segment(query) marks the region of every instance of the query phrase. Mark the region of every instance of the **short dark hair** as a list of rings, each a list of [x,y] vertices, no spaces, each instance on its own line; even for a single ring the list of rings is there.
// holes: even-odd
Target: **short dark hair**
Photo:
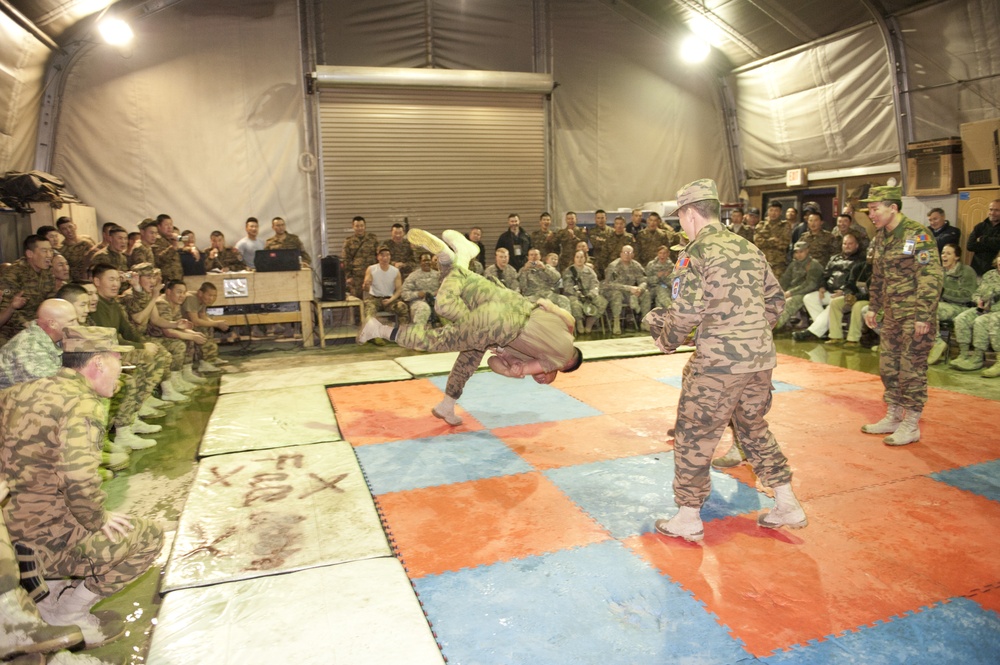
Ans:
[[[853,224],[853,217],[850,215],[845,213],[841,213],[837,215],[837,219],[845,218],[852,222]]]
[[[184,285],[186,288],[186,283],[182,280],[168,280],[164,286],[164,289],[172,289],[179,285]]]
[[[217,230],[211,231],[210,238],[223,237],[224,237],[224,235],[221,231]]]
[[[132,240],[133,238],[137,238],[141,237],[141,233],[137,231],[132,231],[134,232],[129,232],[128,235],[129,240]]]
[[[579,348],[574,346],[574,359],[565,367],[560,370],[561,372],[566,373],[573,372],[581,366],[583,359],[582,353]]]
[[[24,252],[31,251],[35,251],[36,247],[39,242],[48,242],[48,239],[43,236],[32,234],[25,238],[22,244],[22,248]]]
[[[58,229],[54,226],[48,225],[44,225],[37,228],[35,234],[41,236],[46,237],[48,233],[53,232],[53,231],[58,232]]]
[[[937,213],[943,216],[947,215],[946,214],[945,212],[942,208],[938,207],[936,207],[929,210],[928,215],[932,214]],[[38,233],[42,234],[41,227],[38,231]]]
[[[551,215],[548,211],[545,211],[541,213],[539,219],[540,219],[543,217],[548,217],[551,219],[552,216]]]
[[[168,219],[172,221],[172,217],[168,214],[162,213],[157,215],[156,220],[156,224],[159,225],[164,221]]]
[[[245,222],[245,225],[251,222],[259,224],[259,220],[255,217],[250,217],[249,216]]]
[[[648,218],[652,218],[654,217],[662,221],[662,219],[661,215],[655,212],[650,212],[648,216]]]
[[[116,224],[108,231],[109,235],[113,235],[119,233],[124,233],[128,236],[128,231],[124,228]]]
[[[80,295],[87,295],[89,298],[89,293],[82,285],[74,283],[66,283],[56,293],[54,297],[68,301]]]
[[[68,223],[72,223],[73,220],[67,216],[62,216],[57,219],[55,223],[57,227]]]
[[[769,203],[768,208],[777,208],[783,210],[784,208],[783,204],[779,201],[775,200]]]
[[[393,229],[398,228],[404,228],[402,224],[397,222],[397,223],[392,224],[391,228]]]
[[[352,218],[352,223],[357,221],[366,222],[365,218],[359,215]]]
[[[595,215],[600,213],[601,214],[606,214],[606,211],[602,209],[598,209],[595,211]]]
[[[100,354],[97,352],[64,352],[62,355],[62,367],[72,369],[79,371],[93,358]]]
[[[105,222],[102,226],[102,234],[106,234],[110,233],[113,227],[120,226],[116,222],[112,222],[108,221],[110,222]]]
[[[211,282],[207,281],[202,283],[198,290],[201,292],[216,291],[218,290],[215,284]]]
[[[952,247],[956,255],[956,257],[960,259],[962,255],[962,250],[959,244],[955,243],[947,243],[942,247],[942,251],[946,247]]]
[[[112,270],[118,272],[118,269],[114,266],[104,263],[100,263],[93,266],[91,270],[91,274],[92,278],[96,278],[101,277],[107,272]]]
[[[283,218],[279,216],[275,216],[277,217],[272,218],[272,223],[276,221],[280,221],[284,222],[287,221]]]
[[[510,213],[508,216],[508,222],[510,219],[517,218],[519,219],[519,215],[516,213]]]

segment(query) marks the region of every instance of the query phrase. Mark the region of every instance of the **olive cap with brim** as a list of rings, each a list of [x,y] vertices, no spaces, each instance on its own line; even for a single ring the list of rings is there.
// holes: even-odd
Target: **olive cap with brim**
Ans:
[[[679,190],[677,194],[676,208],[667,215],[671,217],[675,216],[678,211],[685,206],[699,201],[708,200],[719,201],[717,186],[714,180],[708,179],[700,179],[690,183]]]
[[[114,352],[122,353],[132,351],[134,347],[119,345],[117,331],[112,328],[93,326],[67,326],[63,332],[62,349],[64,353],[91,353]]]
[[[888,200],[900,201],[902,198],[902,187],[898,186],[874,186],[869,189],[869,194],[867,198],[860,200],[864,203],[877,202]]]

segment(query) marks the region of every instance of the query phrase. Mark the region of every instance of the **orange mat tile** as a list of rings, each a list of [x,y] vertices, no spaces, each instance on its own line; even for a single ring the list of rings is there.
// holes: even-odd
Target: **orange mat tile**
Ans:
[[[534,467],[540,470],[665,451],[673,447],[662,439],[642,435],[610,416],[598,416],[588,418],[523,425],[491,430],[493,434]]]
[[[528,473],[380,495],[378,501],[386,521],[391,527],[391,537],[411,578],[434,574],[599,542],[610,538],[609,533],[586,515],[541,473]]]
[[[452,427],[431,414],[431,408],[442,399],[443,393],[427,379],[334,387],[327,389],[334,408],[343,438],[354,446],[435,436],[460,432],[478,431],[483,429],[482,425],[460,407],[456,407],[456,413],[464,419],[460,427]]]
[[[557,387],[561,389],[573,386],[582,386],[606,383],[611,379],[622,381],[630,381],[643,378],[645,375],[623,368],[615,368],[611,370],[612,365],[604,360],[599,362],[584,362],[576,371],[566,374],[560,374],[557,378]],[[666,370],[668,374],[671,372]]]
[[[978,603],[983,608],[991,610],[1000,614],[1000,582],[993,588],[971,596],[971,599]]]
[[[680,376],[684,366],[692,357],[692,353],[678,353],[678,354],[646,356],[612,360],[607,363],[612,369],[608,371],[612,377],[618,368],[655,379],[670,376]]]
[[[593,385],[575,386],[560,385],[560,389],[567,394],[590,406],[610,414],[654,408],[675,412],[681,390],[650,378],[640,378],[627,381],[618,381],[614,375],[615,380]]]
[[[657,408],[616,413],[612,417],[623,423],[639,435],[651,438],[665,443],[672,447],[672,438],[667,432],[674,427],[676,419],[676,407],[669,409]]]

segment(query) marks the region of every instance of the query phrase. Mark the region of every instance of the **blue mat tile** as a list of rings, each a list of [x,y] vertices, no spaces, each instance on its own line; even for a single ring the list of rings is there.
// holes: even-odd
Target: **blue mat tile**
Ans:
[[[567,395],[553,386],[536,384],[532,378],[515,379],[488,372],[474,374],[467,384],[460,401],[461,407],[472,414],[487,429],[527,424],[558,421],[601,415],[601,412]],[[447,376],[438,376],[430,379],[433,384],[444,391],[447,381]]]
[[[774,391],[776,393],[802,390],[801,387],[779,381],[773,381]],[[675,376],[671,376],[658,378],[657,381],[669,385],[678,389],[681,389],[682,376],[679,375]]]
[[[995,501],[1000,501],[1000,459],[988,462],[930,474],[930,477],[961,489],[975,493]]]
[[[374,495],[491,477],[533,471],[532,467],[501,441],[488,432],[465,433],[355,447],[355,451]]]
[[[672,489],[674,471],[673,452],[665,452],[548,470],[544,474],[595,520],[611,532],[614,537],[623,538],[651,531],[656,519],[670,517],[677,512]],[[712,490],[708,500],[702,508],[702,519],[706,521],[756,511],[774,505],[769,497],[725,474],[712,470],[711,474]]]
[[[555,665],[605,665],[621,663],[689,663],[729,665],[752,658],[693,596],[645,564],[616,541],[413,580],[446,659],[451,663],[486,665],[534,664]]]
[[[913,613],[822,642],[761,658],[760,662],[770,665],[938,665],[995,665],[1000,659],[1000,617],[994,612],[984,609],[972,600],[961,598],[917,613]]]

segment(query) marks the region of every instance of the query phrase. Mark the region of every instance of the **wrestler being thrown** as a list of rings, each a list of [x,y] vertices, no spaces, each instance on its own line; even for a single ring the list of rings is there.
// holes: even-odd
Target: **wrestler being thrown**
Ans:
[[[448,377],[445,398],[431,410],[433,414],[455,427],[463,422],[454,409],[467,381],[476,370],[487,350],[495,354],[487,360],[491,370],[505,376],[520,378],[530,375],[540,384],[552,383],[558,372],[572,372],[580,366],[583,354],[573,344],[574,319],[571,314],[543,298],[534,304],[522,296],[470,271],[469,262],[478,255],[479,248],[457,231],[445,230],[441,239],[421,229],[411,229],[407,237],[412,246],[422,246],[437,254],[439,266],[445,274],[435,298],[435,311],[446,324],[438,328],[422,325],[386,325],[373,317],[363,327],[356,338],[360,345],[378,337],[388,339],[405,348],[424,351],[445,352],[458,351],[459,355]]]

